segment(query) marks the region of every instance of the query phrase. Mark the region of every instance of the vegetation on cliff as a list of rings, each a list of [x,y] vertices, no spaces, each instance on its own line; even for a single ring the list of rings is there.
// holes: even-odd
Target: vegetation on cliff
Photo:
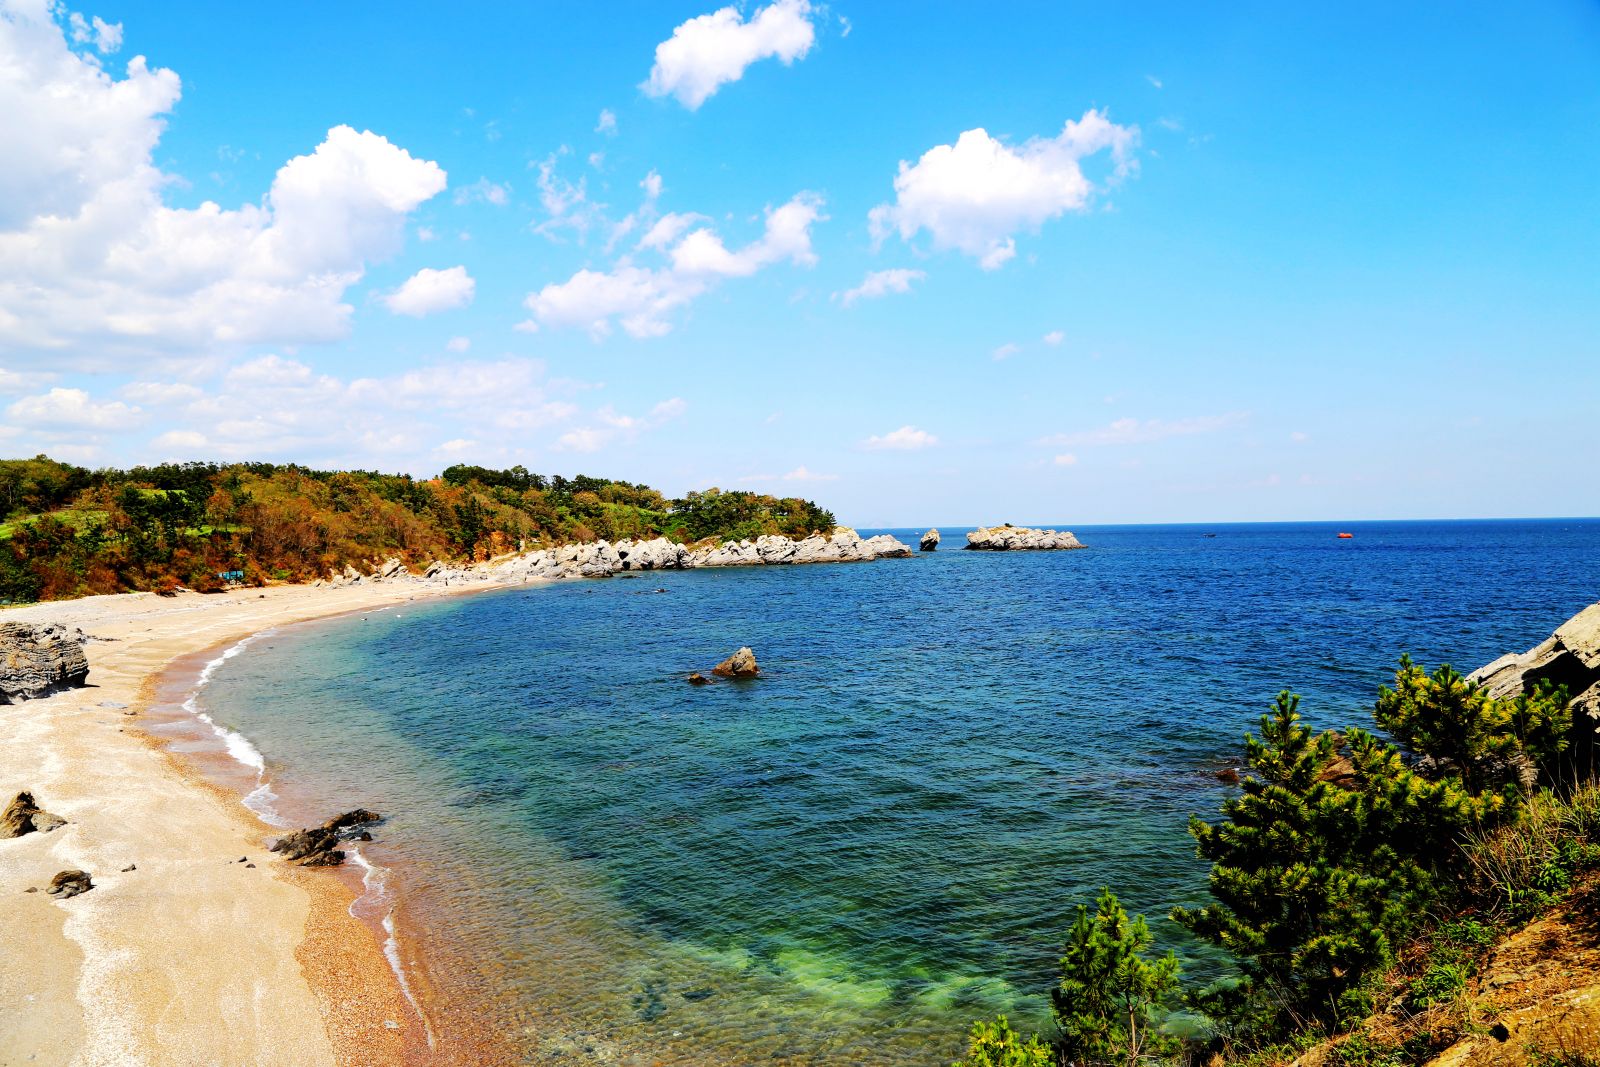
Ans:
[[[1565,759],[1573,724],[1567,691],[1539,681],[1522,693],[1498,699],[1446,666],[1429,674],[1403,656],[1392,687],[1380,690],[1373,717],[1386,738],[1359,728],[1316,732],[1301,720],[1297,698],[1285,691],[1245,745],[1249,772],[1216,821],[1190,820],[1199,855],[1212,863],[1209,904],[1174,910],[1176,921],[1234,958],[1237,976],[1182,996],[1207,1023],[1204,1035],[1181,1043],[1157,1027],[1177,985],[1175,960],[1148,958],[1150,937],[1141,919],[1129,920],[1109,891],[1072,929],[1054,1002],[1056,1033],[1027,1039],[1002,1024],[979,1024],[961,1067],[1046,1063],[1083,1067],[1144,1064],[1284,1063],[1378,1065],[1422,1064],[1477,1028],[1487,1033],[1493,1021],[1459,1007],[1471,980],[1498,939],[1561,905],[1600,868],[1600,788],[1590,768]],[[1593,1064],[1594,1047],[1558,1063]],[[1525,1063],[1545,1053],[1530,1046]]]
[[[809,500],[712,489],[671,500],[649,486],[583,475],[571,478],[457,465],[430,480],[368,471],[317,471],[294,465],[188,463],[93,471],[40,456],[30,460],[0,460],[0,602],[20,602],[135,590],[163,591],[182,585],[202,591],[218,588],[230,572],[249,582],[308,580],[392,555],[417,564],[434,559],[482,559],[524,546],[659,536],[687,542],[781,534],[798,537],[834,527],[834,515]]]

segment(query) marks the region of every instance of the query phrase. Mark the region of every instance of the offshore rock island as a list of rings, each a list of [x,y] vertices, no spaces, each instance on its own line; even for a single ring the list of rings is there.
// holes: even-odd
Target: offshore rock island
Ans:
[[[1011,526],[1007,525],[979,528],[968,534],[967,550],[1009,551],[1024,550],[1063,550],[1087,548],[1069,531],[1062,531]]]

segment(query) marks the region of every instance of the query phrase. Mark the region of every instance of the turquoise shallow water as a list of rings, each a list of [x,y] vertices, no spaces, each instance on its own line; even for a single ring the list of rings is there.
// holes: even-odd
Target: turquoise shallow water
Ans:
[[[1307,716],[1327,726],[1360,721],[1399,652],[1469,667],[1534,643],[1600,593],[1600,521],[1079,528],[1087,552],[966,554],[953,530],[937,554],[869,564],[652,574],[438,601],[268,635],[228,662],[202,696],[213,717],[255,741],[288,815],[307,819],[360,803],[394,815],[368,854],[396,872],[406,957],[427,953],[455,1008],[495,1020],[531,1062],[947,1064],[969,1018],[1002,1009],[1039,1020],[1057,942],[1074,906],[1108,883],[1203,977],[1220,968],[1161,916],[1203,896],[1204,874],[1183,827],[1189,813],[1212,814],[1225,793],[1214,772],[1236,762],[1240,737],[1284,686],[1302,693]],[[691,688],[681,678],[749,643],[765,668],[760,681]]]

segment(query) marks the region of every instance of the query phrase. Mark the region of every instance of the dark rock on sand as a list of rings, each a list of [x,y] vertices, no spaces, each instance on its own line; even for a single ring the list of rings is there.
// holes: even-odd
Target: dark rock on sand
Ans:
[[[94,888],[90,874],[81,870],[74,869],[61,871],[53,877],[45,892],[60,899],[67,899],[81,894]]]
[[[382,820],[378,814],[365,809],[356,809],[330,819],[321,826],[295,831],[273,842],[269,850],[282,855],[285,859],[306,867],[337,866],[345,860],[345,853],[336,847],[344,838],[357,836],[344,832]]]
[[[755,678],[760,672],[753,651],[748,647],[742,647],[713,669],[713,674],[721,677],[739,679]]]
[[[0,838],[16,838],[32,832],[49,832],[66,824],[66,820],[38,808],[30,791],[21,791],[0,814]]]
[[[0,704],[14,703],[86,684],[89,667],[82,647],[87,638],[81,631],[71,631],[56,624],[34,625],[11,622],[0,623]]]

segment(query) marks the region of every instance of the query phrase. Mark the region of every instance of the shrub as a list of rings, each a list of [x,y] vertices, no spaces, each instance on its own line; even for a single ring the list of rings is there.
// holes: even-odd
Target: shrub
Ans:
[[[1409,983],[1407,990],[1407,1005],[1414,1011],[1419,1011],[1455,1000],[1464,990],[1473,970],[1469,962],[1434,962],[1423,973]]]
[[[1051,1049],[1034,1035],[1025,1040],[1011,1028],[1006,1017],[1002,1015],[993,1023],[979,1022],[974,1024],[969,1036],[969,1046],[965,1058],[955,1063],[951,1067],[1053,1067],[1055,1061]]]

